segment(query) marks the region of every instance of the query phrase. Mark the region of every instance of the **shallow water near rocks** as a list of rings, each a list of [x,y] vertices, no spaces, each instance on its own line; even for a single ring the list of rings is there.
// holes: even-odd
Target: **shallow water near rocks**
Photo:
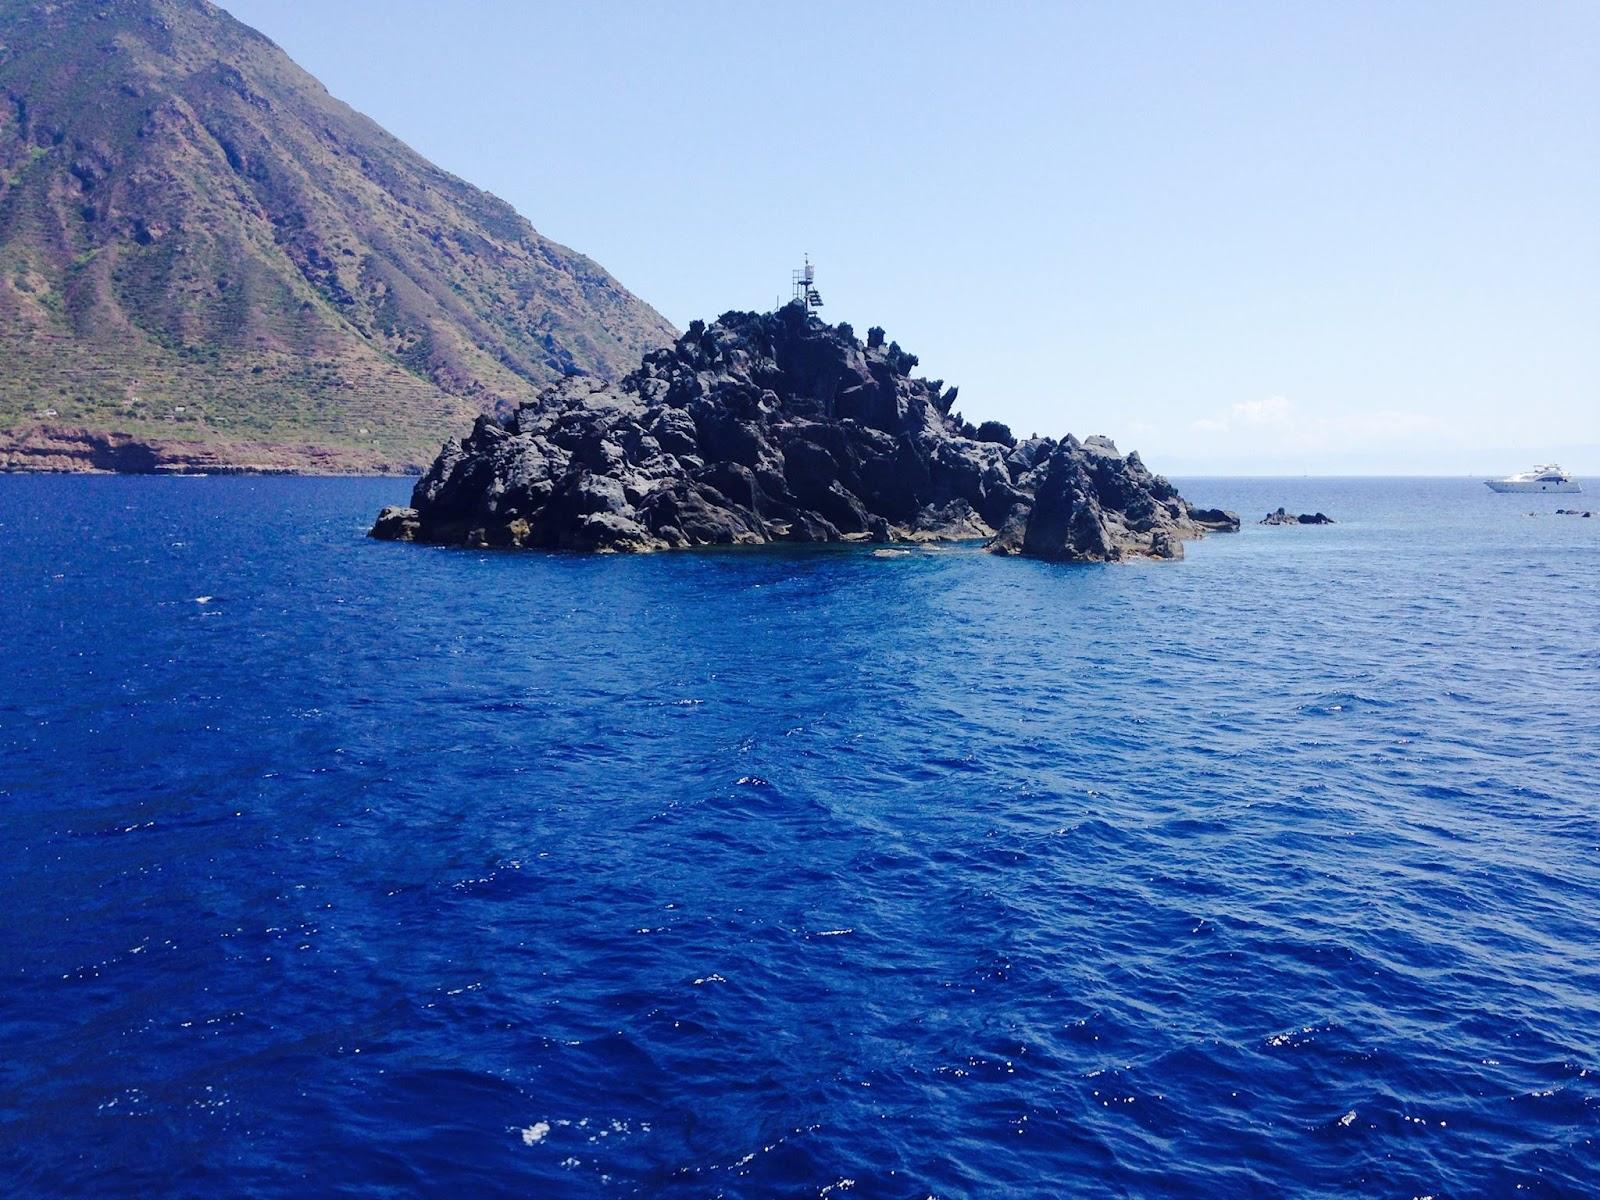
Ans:
[[[0,478],[0,812],[0,1176],[8,1196],[1096,1196],[1593,1195],[1600,1175],[1600,521],[1553,515],[1585,497],[1495,496],[1475,480],[1177,480],[1193,502],[1239,509],[1246,529],[1191,545],[1185,563],[1080,568],[992,558],[966,546],[878,556],[868,547],[687,552],[632,558],[477,552],[374,543],[362,535],[380,505],[404,502],[407,480]],[[1335,516],[1333,527],[1263,528],[1252,523],[1277,505]]]

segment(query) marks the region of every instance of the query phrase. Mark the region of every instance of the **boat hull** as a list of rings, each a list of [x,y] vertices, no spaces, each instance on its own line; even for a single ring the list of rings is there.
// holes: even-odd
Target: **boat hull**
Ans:
[[[1524,481],[1489,480],[1485,482],[1487,487],[1498,493],[1579,493],[1582,489],[1576,481],[1556,482]]]

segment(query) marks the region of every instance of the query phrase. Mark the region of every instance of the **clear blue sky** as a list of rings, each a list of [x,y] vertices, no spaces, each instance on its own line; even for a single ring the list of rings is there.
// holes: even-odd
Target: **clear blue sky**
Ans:
[[[966,416],[1007,420],[1020,432],[1107,433],[1165,472],[1503,472],[1549,458],[1600,475],[1600,3],[948,3],[526,3],[515,0],[225,0],[229,11],[269,35],[332,90],[444,167],[511,201],[544,233],[591,255],[678,325],[732,308],[769,307],[809,250],[830,319],[882,325],[935,375],[959,385]]]

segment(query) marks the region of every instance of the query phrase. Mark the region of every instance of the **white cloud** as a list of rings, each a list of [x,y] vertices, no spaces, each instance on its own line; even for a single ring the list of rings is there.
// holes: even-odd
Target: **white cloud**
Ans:
[[[1440,420],[1424,413],[1393,409],[1371,410],[1335,409],[1326,413],[1311,415],[1302,412],[1284,395],[1235,402],[1227,411],[1190,422],[1192,432],[1209,435],[1241,448],[1301,451],[1349,449],[1372,441],[1393,442],[1422,436],[1437,437],[1445,430]]]
[[[1225,433],[1237,428],[1289,428],[1294,420],[1290,400],[1280,394],[1264,398],[1242,401],[1232,405],[1228,412],[1219,416],[1197,419],[1190,424],[1197,432]]]

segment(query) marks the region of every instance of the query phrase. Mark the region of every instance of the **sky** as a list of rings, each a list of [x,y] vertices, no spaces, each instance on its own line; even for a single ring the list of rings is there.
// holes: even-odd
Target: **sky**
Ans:
[[[225,0],[224,7],[277,42],[340,97],[447,169],[511,202],[544,234],[592,256],[675,324],[789,298],[790,272],[809,253],[829,320],[882,326],[935,377],[960,386],[959,408],[970,420],[1006,420],[1018,434],[1105,433],[1165,474],[1501,474],[1552,459],[1579,473],[1600,474],[1600,5],[1589,0],[1510,3],[1217,2],[764,3],[478,0]]]

